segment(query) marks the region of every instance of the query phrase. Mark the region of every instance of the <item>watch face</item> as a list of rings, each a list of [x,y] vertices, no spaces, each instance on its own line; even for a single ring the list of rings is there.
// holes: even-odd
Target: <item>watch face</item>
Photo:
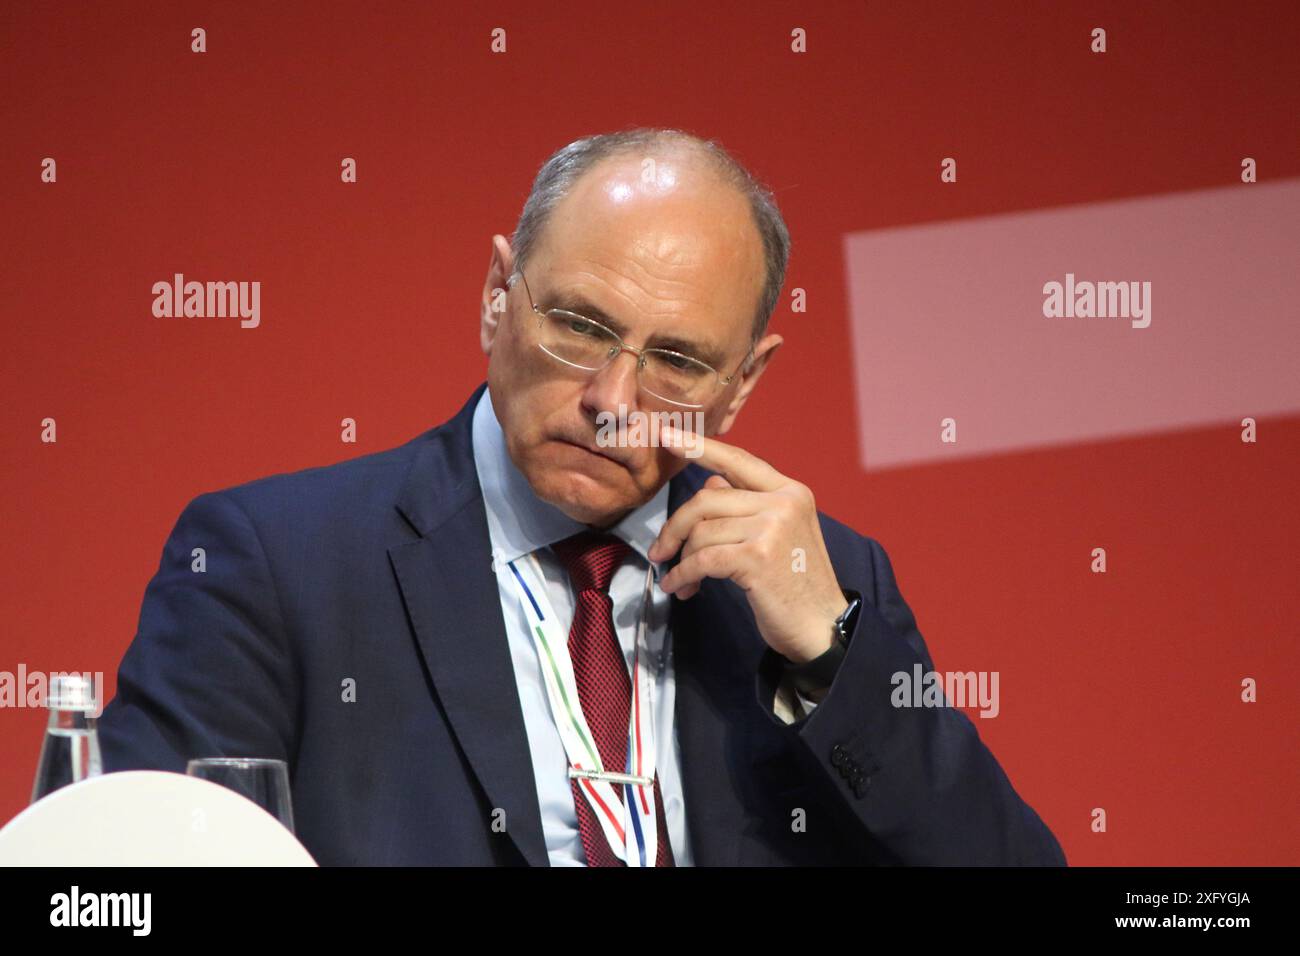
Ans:
[[[862,602],[860,597],[854,597],[849,606],[836,622],[836,629],[840,639],[844,644],[848,642]]]

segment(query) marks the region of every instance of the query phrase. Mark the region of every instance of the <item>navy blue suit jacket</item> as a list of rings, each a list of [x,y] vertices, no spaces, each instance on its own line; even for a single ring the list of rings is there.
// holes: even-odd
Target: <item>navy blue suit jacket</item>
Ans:
[[[201,495],[183,509],[145,594],[137,634],[120,664],[116,696],[103,711],[99,730],[106,770],[155,768],[182,772],[188,758],[217,755],[275,757],[289,762],[297,835],[320,864],[548,864],[528,744],[493,569],[486,517],[472,456],[471,419],[482,385],[453,419],[393,450]],[[743,592],[730,581],[706,579],[695,598],[672,603],[676,704],[687,821],[696,864],[1065,864],[1063,853],[1049,829],[1017,793],[967,717],[958,709],[891,707],[891,674],[932,662],[880,544],[820,515],[825,542],[841,585],[868,599],[829,694],[807,719],[786,726],[771,711],[783,660],[763,643]],[[709,472],[692,463],[670,481],[670,513],[701,487]],[[195,548],[205,549],[206,571],[191,570]],[[355,701],[343,700],[347,680],[355,681]],[[503,809],[505,830],[492,821]]]

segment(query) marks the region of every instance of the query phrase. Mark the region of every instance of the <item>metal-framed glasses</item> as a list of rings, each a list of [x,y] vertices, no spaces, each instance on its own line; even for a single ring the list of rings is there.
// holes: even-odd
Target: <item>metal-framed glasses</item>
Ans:
[[[625,350],[637,358],[638,386],[649,394],[665,402],[687,408],[702,408],[718,388],[730,384],[752,355],[752,348],[735,372],[724,378],[711,366],[699,360],[676,351],[662,348],[636,348],[625,343],[618,334],[599,322],[572,311],[558,308],[543,310],[537,306],[522,270],[516,270],[515,274],[522,278],[531,309],[538,317],[537,330],[541,349],[559,362],[584,371],[595,372],[605,368]]]

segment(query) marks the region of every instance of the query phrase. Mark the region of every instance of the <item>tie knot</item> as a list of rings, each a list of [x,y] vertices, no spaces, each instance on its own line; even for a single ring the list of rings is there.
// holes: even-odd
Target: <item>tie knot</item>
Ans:
[[[580,592],[593,589],[606,592],[617,569],[631,552],[631,547],[614,535],[587,530],[552,544],[552,549],[566,568],[575,591]]]

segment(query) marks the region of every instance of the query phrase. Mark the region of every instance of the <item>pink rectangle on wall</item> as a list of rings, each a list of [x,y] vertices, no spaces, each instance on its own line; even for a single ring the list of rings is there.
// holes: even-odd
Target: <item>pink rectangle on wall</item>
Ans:
[[[876,469],[1215,424],[1237,428],[1242,418],[1300,412],[1300,180],[1291,180],[850,234],[845,245],[863,467]],[[1078,304],[1087,283],[1139,283],[1127,317],[1045,317],[1045,283],[1066,285],[1072,275]],[[943,442],[943,420],[955,421],[955,443]],[[1146,318],[1133,315],[1136,306],[1149,306],[1149,326]],[[1123,306],[1121,299],[1103,296],[1113,306]],[[1139,294],[1149,282],[1150,302]]]

